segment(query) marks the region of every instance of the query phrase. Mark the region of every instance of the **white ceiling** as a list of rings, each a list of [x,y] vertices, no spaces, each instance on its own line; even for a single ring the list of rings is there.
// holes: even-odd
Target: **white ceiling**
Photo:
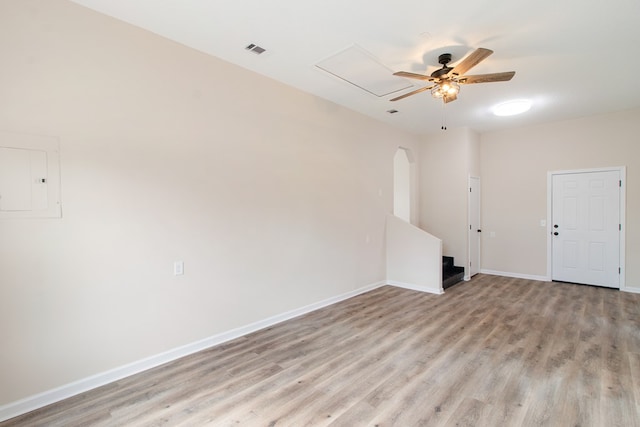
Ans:
[[[458,100],[446,105],[446,121],[449,128],[467,126],[480,132],[516,126],[567,119],[640,107],[640,80],[633,77],[640,69],[640,0],[458,0],[454,2],[415,0],[113,0],[72,0],[78,3],[150,31],[393,125],[418,133],[439,131],[442,123],[443,105],[426,92],[395,102],[388,99],[423,86],[418,80],[411,89],[380,97],[356,87],[317,67],[318,63],[354,45],[358,46],[391,71],[431,72],[438,67],[437,58],[440,53],[452,53],[454,64],[476,48],[483,47],[496,52],[466,74],[480,74],[507,71],[517,71],[512,81],[462,86]],[[497,103],[516,98],[530,98],[534,104],[529,112],[516,117],[494,117],[489,110]],[[258,56],[244,48],[252,42],[267,50]],[[398,114],[386,113],[397,108]]]

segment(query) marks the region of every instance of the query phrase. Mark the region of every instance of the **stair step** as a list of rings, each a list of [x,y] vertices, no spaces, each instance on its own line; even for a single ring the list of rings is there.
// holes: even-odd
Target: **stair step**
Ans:
[[[442,276],[443,282],[443,289],[450,287],[459,282],[463,280],[464,276],[464,267],[455,266],[454,262],[454,258],[449,256],[443,256],[443,272]]]
[[[447,269],[454,266],[454,258],[449,256],[443,256],[443,269]]]

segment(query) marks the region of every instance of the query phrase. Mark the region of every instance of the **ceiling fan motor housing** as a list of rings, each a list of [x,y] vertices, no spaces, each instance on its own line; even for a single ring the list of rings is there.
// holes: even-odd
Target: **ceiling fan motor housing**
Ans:
[[[435,71],[431,74],[431,77],[435,78],[439,78],[447,75],[452,69],[451,67],[447,67],[446,64],[447,64],[451,61],[452,57],[453,56],[449,53],[444,53],[440,55],[439,54],[438,61],[443,67]]]
[[[448,64],[452,59],[452,55],[449,53],[444,53],[440,55],[439,54],[438,61],[439,63],[446,66],[447,62]]]

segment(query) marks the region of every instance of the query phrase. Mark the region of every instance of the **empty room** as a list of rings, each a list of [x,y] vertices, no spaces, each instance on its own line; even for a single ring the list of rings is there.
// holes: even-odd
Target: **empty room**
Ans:
[[[0,15],[0,426],[228,425],[273,426],[640,426],[640,86],[631,73],[639,68],[640,4],[626,0],[604,4],[544,1],[529,5],[464,0],[455,4],[424,2],[296,1],[1,0]]]

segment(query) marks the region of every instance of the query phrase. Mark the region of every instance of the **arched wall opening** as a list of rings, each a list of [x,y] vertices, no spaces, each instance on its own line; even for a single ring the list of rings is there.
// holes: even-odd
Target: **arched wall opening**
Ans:
[[[410,223],[412,216],[412,195],[413,157],[409,149],[399,147],[394,157],[394,198],[393,211],[394,215]]]

